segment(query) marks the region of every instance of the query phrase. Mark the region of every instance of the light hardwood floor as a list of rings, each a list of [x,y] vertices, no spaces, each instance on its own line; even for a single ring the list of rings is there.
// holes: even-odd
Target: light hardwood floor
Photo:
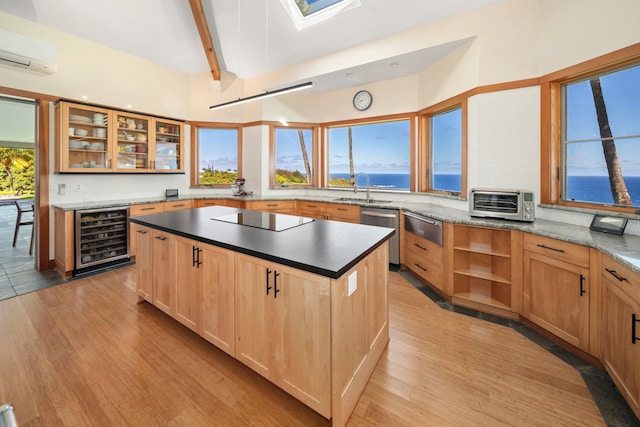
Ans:
[[[0,403],[13,402],[19,426],[97,425],[166,426],[231,426],[244,425],[325,426],[329,422],[147,303],[138,304],[135,292],[135,265],[100,274],[0,302]],[[579,373],[512,329],[441,309],[396,273],[390,273],[390,341],[349,422],[348,426],[601,426],[603,421]]]

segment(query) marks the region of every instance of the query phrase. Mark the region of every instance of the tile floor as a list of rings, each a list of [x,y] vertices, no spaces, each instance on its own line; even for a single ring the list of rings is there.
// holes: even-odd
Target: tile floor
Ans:
[[[21,226],[15,248],[12,244],[17,216],[17,209],[13,203],[3,202],[0,206],[0,300],[9,298],[52,286],[65,282],[66,280],[62,278],[54,271],[39,272],[35,268],[33,255],[29,255],[30,238],[32,226]],[[27,219],[29,214],[24,214],[23,220]]]

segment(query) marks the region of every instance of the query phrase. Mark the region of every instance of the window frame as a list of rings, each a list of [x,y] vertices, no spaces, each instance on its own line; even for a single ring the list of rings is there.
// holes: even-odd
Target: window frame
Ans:
[[[188,122],[191,126],[190,161],[191,166],[190,183],[190,188],[228,188],[230,184],[199,184],[199,141],[198,137],[200,129],[237,129],[237,156],[238,160],[237,171],[238,177],[243,177],[243,160],[242,156],[243,152],[242,148],[243,144],[243,130],[244,126],[242,124],[234,123],[206,122]]]
[[[319,127],[317,124],[305,123],[289,123],[286,125],[279,123],[271,123],[269,126],[269,186],[271,189],[280,188],[317,188],[319,184],[320,167],[319,160],[320,149],[319,148]],[[312,150],[311,148],[312,157],[311,166],[313,174],[313,178],[311,184],[288,184],[284,186],[276,184],[276,161],[275,157],[276,147],[276,129],[299,130],[311,130],[312,138]]]
[[[635,64],[640,66],[640,44],[636,44],[550,74],[540,78],[541,106],[541,156],[540,160],[541,182],[540,203],[573,208],[578,208],[627,213],[635,213],[639,210],[637,206],[626,207],[574,201],[562,200],[563,183],[564,179],[563,134],[564,125],[563,114],[563,89],[565,85],[605,73],[628,67]]]
[[[452,196],[458,196],[467,199],[468,166],[467,162],[468,156],[468,117],[468,96],[459,95],[419,111],[419,127],[418,164],[419,170],[418,191],[433,194]],[[461,188],[459,193],[449,191],[437,190],[430,188],[430,183],[432,143],[431,138],[431,119],[436,116],[459,108],[461,109]]]
[[[382,116],[378,116],[366,118],[345,120],[333,122],[323,123],[321,130],[321,174],[322,180],[319,188],[335,190],[343,190],[347,187],[329,187],[329,163],[328,159],[329,153],[329,146],[328,133],[331,128],[354,126],[409,120],[409,130],[410,136],[409,140],[410,188],[407,190],[386,190],[389,191],[396,191],[404,193],[412,193],[416,191],[416,143],[417,113],[405,113]]]

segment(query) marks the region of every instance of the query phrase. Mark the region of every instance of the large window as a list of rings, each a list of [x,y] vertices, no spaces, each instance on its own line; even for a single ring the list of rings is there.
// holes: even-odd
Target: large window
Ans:
[[[272,129],[271,141],[272,163],[271,186],[281,187],[284,186],[312,186],[317,182],[314,170],[315,134],[314,128],[310,127],[274,127]]]
[[[196,126],[193,133],[194,137],[194,143],[193,152],[197,154],[192,164],[192,185],[225,186],[234,183],[235,179],[241,174],[241,128],[235,126],[225,127],[217,127]]]
[[[353,187],[357,174],[365,173],[369,176],[371,187],[395,190],[411,190],[411,147],[413,128],[411,119],[407,118],[400,120],[342,126],[329,127],[327,134],[328,138],[328,187]],[[364,186],[366,178],[359,178],[358,185]]]
[[[625,206],[640,206],[640,65],[636,64],[622,69],[616,69],[603,74],[590,75],[579,80],[565,83],[562,87],[563,102],[562,175],[561,197],[563,201],[594,204]]]
[[[466,98],[455,98],[439,104],[422,111],[420,115],[421,131],[419,165],[420,171],[420,191],[466,196]]]

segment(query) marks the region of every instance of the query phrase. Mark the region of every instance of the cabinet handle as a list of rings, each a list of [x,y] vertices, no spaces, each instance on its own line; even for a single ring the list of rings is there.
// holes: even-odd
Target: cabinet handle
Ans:
[[[273,288],[269,286],[269,275],[270,275],[272,271],[271,270],[267,268],[266,271],[266,295],[269,295],[269,291]]]
[[[636,325],[639,321],[640,323],[640,318],[637,317],[635,313],[632,313],[632,344],[634,344],[637,342],[635,341],[640,341],[640,338],[636,337]]]
[[[422,250],[427,251],[427,248],[420,245],[416,243],[414,243],[415,246]]]
[[[611,270],[606,268],[604,269],[613,276],[619,281],[627,281],[627,279],[625,277],[619,276],[617,272],[615,270]]]
[[[415,266],[419,268],[425,272],[429,271],[428,270],[420,265],[416,263],[414,263]]]
[[[347,208],[337,208],[337,210],[342,211],[347,211]]]
[[[280,291],[277,286],[277,278],[280,274],[275,271],[274,272],[274,298],[277,298],[277,293],[280,292]]]
[[[196,266],[197,264],[196,256],[197,252],[197,248],[196,247],[192,245],[192,266]]]
[[[305,207],[310,208],[317,208],[317,206],[315,205],[308,205]]]
[[[166,240],[166,237],[165,237],[158,235],[156,236],[155,237],[155,238],[162,241]]]
[[[267,204],[267,207],[276,207],[279,205],[277,204]]]
[[[584,295],[586,291],[584,289],[584,282],[585,278],[581,273],[580,278],[580,296],[582,296]]]
[[[200,256],[203,250],[199,248],[197,248],[197,268],[199,268],[199,267],[202,263]]]
[[[111,169],[112,167],[112,161],[113,160],[109,159],[108,168]]]
[[[140,209],[144,211],[149,210],[155,210],[155,207],[144,207],[146,208],[142,208]]]
[[[543,249],[547,249],[561,253],[562,253],[566,252],[562,249],[559,249],[547,246],[543,244],[537,244],[537,246],[543,248]]]
[[[170,206],[174,207],[182,207],[186,205],[184,204],[177,204],[173,205]]]
[[[146,234],[148,233],[144,230],[142,230],[138,229],[137,232],[137,233],[142,234]]]

